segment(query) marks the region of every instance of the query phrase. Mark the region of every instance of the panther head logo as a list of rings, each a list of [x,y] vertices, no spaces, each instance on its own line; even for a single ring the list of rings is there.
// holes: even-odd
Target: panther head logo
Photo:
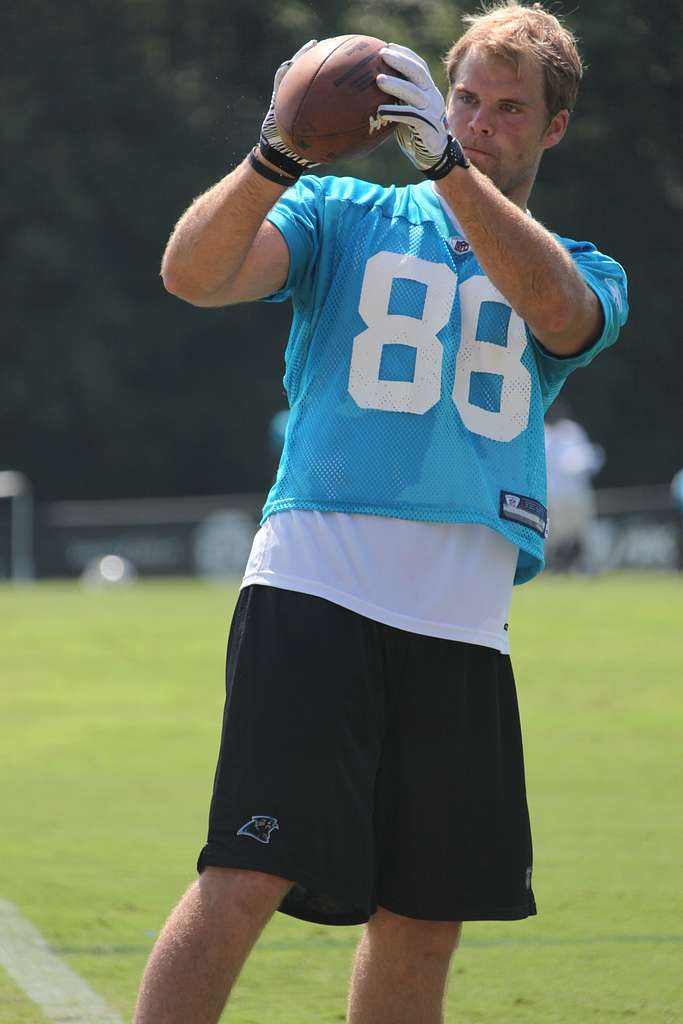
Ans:
[[[269,844],[272,831],[279,830],[279,824],[277,818],[265,815],[259,815],[257,816],[252,816],[250,820],[240,827],[236,834],[250,837],[262,843]]]

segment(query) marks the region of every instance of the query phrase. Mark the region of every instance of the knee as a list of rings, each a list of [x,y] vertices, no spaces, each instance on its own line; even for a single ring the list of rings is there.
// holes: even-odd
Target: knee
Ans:
[[[457,948],[462,930],[462,922],[434,921],[424,921],[395,914],[380,907],[368,922],[367,931],[368,942],[380,944],[392,949],[396,955],[402,952],[409,956],[418,960],[432,959],[448,961]]]
[[[251,917],[259,917],[266,913],[272,913],[279,905],[293,883],[286,879],[259,871],[211,866],[206,866],[195,884],[201,900],[217,908],[222,907],[229,908],[232,914],[236,912]]]

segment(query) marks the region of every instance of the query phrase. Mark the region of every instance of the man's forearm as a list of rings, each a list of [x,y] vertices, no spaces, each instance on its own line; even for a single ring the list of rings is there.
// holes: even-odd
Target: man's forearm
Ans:
[[[245,160],[233,171],[196,199],[176,224],[163,256],[161,272],[165,287],[173,293],[190,301],[200,302],[225,288],[239,271],[268,212],[286,189],[282,186],[271,182],[256,174]]]
[[[544,228],[502,195],[493,183],[474,167],[466,169],[456,167],[450,174],[439,182],[440,190],[455,214],[483,269],[488,277],[522,319],[537,333],[552,333],[563,331],[576,313],[577,307],[586,301],[586,287],[569,254]]]

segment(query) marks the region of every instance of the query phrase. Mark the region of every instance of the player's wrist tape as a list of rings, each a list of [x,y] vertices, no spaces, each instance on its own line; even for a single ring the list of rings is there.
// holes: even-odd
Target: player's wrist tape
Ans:
[[[288,174],[297,179],[302,175],[309,165],[307,161],[298,162],[280,151],[270,144],[264,135],[260,136],[259,149],[262,156]]]
[[[471,163],[464,153],[462,148],[458,140],[449,135],[449,141],[438,163],[428,170],[423,172],[427,178],[434,180],[440,179],[447,175],[456,165],[467,169]]]
[[[289,176],[281,175],[260,161],[256,155],[256,147],[248,154],[249,164],[256,173],[274,183],[287,187],[295,184],[296,179]]]

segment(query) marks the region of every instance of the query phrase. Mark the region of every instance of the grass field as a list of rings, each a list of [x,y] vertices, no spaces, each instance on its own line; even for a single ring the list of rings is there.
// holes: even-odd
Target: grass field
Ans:
[[[546,578],[516,591],[510,630],[525,734],[528,788],[535,838],[534,886],[541,913],[531,921],[468,925],[452,972],[446,1020],[451,1024],[575,1024],[636,1020],[641,1024],[673,1024],[683,1019],[682,783],[683,577],[626,575],[592,580]],[[72,583],[0,588],[0,898],[10,901],[41,931],[55,951],[127,1020],[146,956],[168,909],[193,876],[196,853],[203,842],[223,698],[222,679],[226,626],[236,589],[180,580],[94,593]],[[276,915],[241,978],[226,1018],[236,1024],[325,1024],[344,1020],[346,979],[359,928],[325,929]],[[5,1024],[39,1024],[47,1019],[0,969],[0,1020]]]

